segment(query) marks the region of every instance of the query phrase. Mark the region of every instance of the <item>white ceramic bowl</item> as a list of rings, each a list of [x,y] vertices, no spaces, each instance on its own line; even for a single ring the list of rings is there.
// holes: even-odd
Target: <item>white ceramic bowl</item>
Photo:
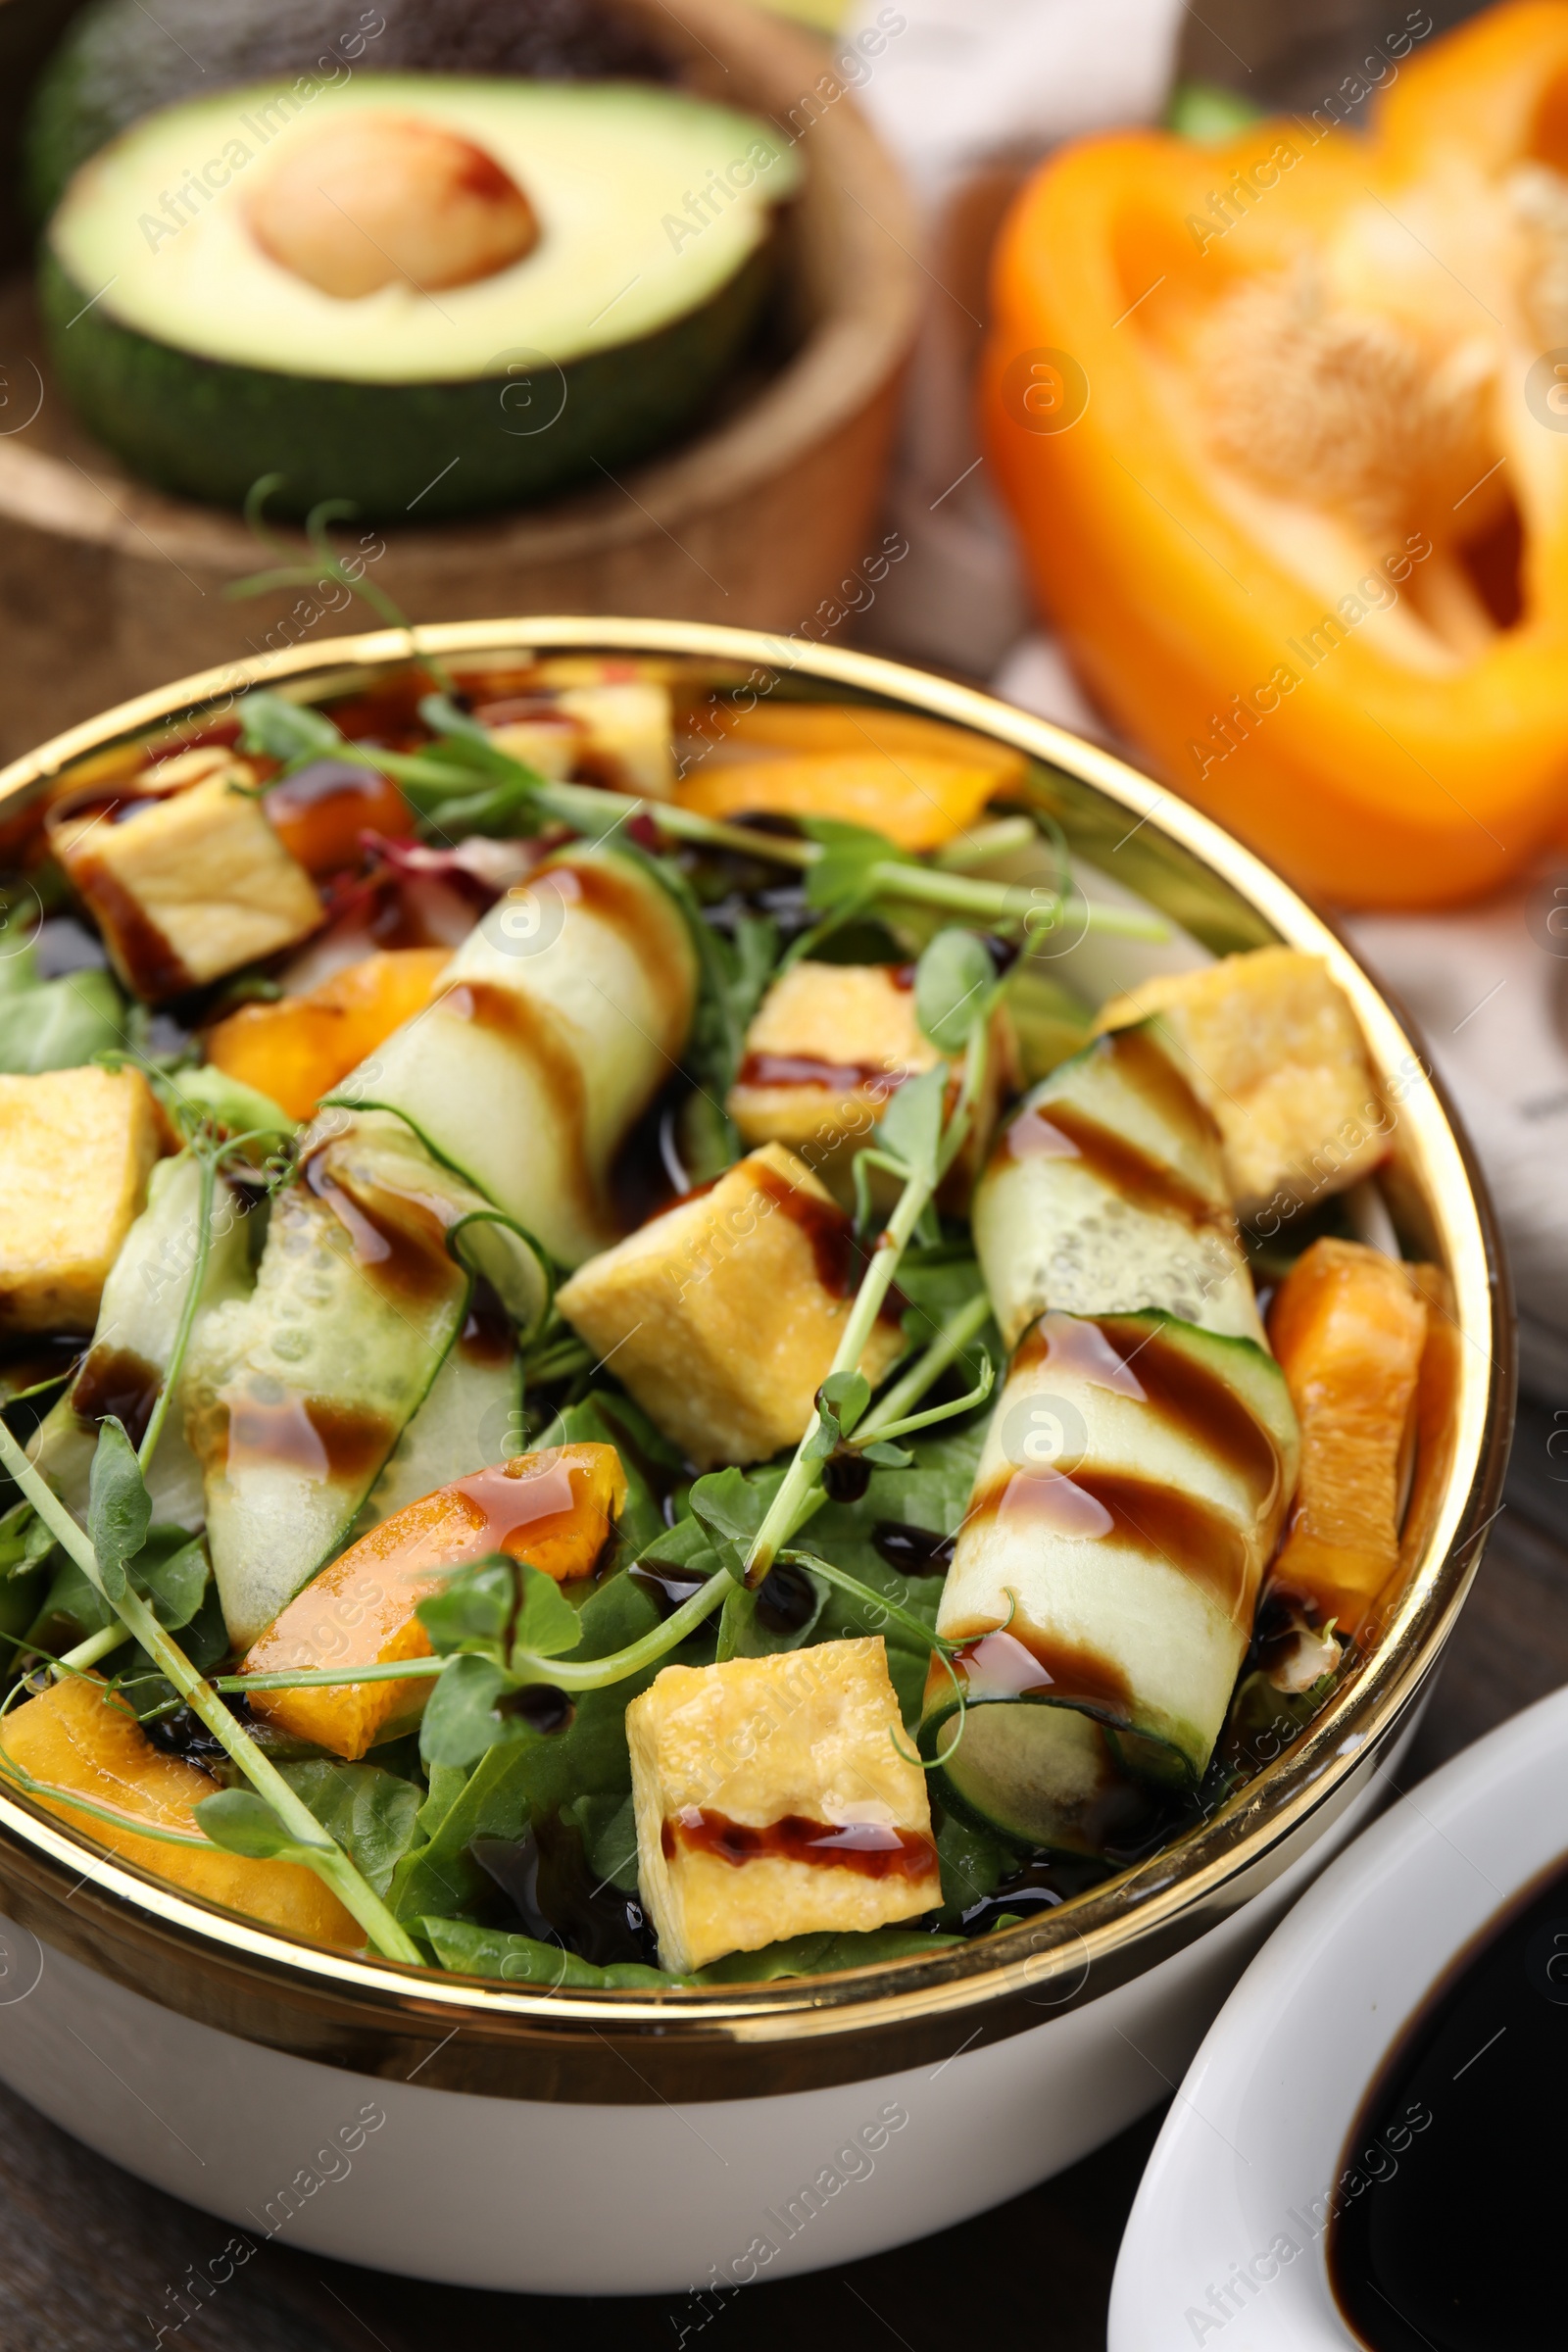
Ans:
[[[886,662],[749,632],[676,623],[534,618],[434,627],[421,640],[459,665],[530,648],[644,654],[833,698],[864,696],[985,731],[1027,752],[1095,897],[1143,895],[1173,920],[1170,948],[1105,951],[1092,933],[1061,966],[1093,1002],[1138,977],[1132,955],[1177,966],[1278,939],[1321,955],[1351,1000],[1395,1112],[1382,1198],[1412,1249],[1447,1269],[1457,1305],[1444,1441],[1418,1460],[1400,1582],[1362,1659],[1307,1732],[1184,1838],[1068,1906],[973,1943],[835,1977],[693,1992],[560,1994],[327,1954],[179,1895],[9,1794],[0,1798],[0,1907],[16,1924],[0,1995],[0,2074],[74,2133],[218,2216],[213,2261],[228,2264],[227,2226],[371,2264],[472,2284],[560,2291],[677,2290],[833,2264],[924,2234],[1013,2194],[1084,2154],[1163,2095],[1258,1941],[1373,1803],[1372,1768],[1406,1736],[1495,1513],[1512,1407],[1509,1316],[1490,1212],[1466,1150],[1405,1029],[1341,941],[1283,881],[1217,827],[1102,752],[976,694]],[[408,662],[408,635],[386,630],[183,682],[78,728],[0,776],[0,826],[15,840],[57,788],[109,773],[184,717],[221,717],[252,677],[325,696]]]
[[[1389,2050],[1456,1956],[1522,1888],[1568,1852],[1568,1690],[1502,1725],[1403,1797],[1337,1858],[1268,1941],[1225,2005],[1187,2074],[1145,2174],[1120,2252],[1111,2307],[1108,2352],[1190,2352],[1198,2344],[1227,2352],[1350,2352],[1360,2344],[1338,2313],[1327,2277],[1325,2223],[1358,2107]]]

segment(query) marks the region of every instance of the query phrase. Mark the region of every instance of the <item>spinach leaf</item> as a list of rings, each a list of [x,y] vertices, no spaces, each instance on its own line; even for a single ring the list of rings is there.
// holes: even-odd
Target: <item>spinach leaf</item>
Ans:
[[[767,1982],[789,1977],[808,1977],[877,1964],[904,1957],[930,1955],[963,1939],[956,1936],[908,1928],[892,1927],[862,1932],[824,1932],[776,1942],[757,1951],[732,1954],[700,1970],[689,1981],[701,1984],[732,1984]]]
[[[421,1793],[416,1785],[368,1761],[344,1762],[324,1758],[280,1765],[281,1774],[378,1894],[385,1895],[396,1865],[413,1844]]]
[[[896,1928],[858,1933],[821,1933],[775,1943],[756,1952],[738,1953],[685,1976],[628,1963],[598,1967],[563,1950],[526,1936],[477,1927],[466,1922],[427,1916],[418,1923],[443,1967],[454,1971],[560,1989],[662,1989],[709,1984],[736,1984],[812,1976],[882,1963],[899,1958],[933,1954],[962,1939],[952,1936]]]
[[[691,1488],[689,1499],[692,1513],[701,1524],[717,1558],[738,1582],[743,1576],[746,1555],[763,1520],[781,1475],[751,1477],[733,1467],[700,1477]]]
[[[658,1969],[628,1962],[598,1967],[560,1948],[523,1936],[478,1927],[465,1921],[426,1916],[417,1921],[419,1929],[435,1950],[439,1964],[450,1971],[558,1989],[663,1989],[693,1983],[694,1979],[669,1976]]]
[[[618,1799],[630,1791],[630,1768],[624,1725],[625,1705],[654,1679],[662,1660],[635,1677],[604,1690],[579,1693],[572,1723],[559,1734],[538,1734],[517,1718],[518,1736],[481,1753],[471,1772],[447,1784],[453,1790],[445,1811],[435,1818],[436,1788],[424,1812],[430,1824],[427,1842],[407,1854],[394,1875],[389,1901],[395,1916],[407,1924],[427,1913],[445,1917],[470,1906],[490,1884],[466,1851],[476,1836],[516,1839],[534,1816],[556,1811],[575,1796],[613,1791]],[[577,1619],[582,1633],[575,1656],[584,1660],[604,1656],[641,1638],[660,1622],[656,1603],[624,1572],[612,1578],[585,1601]]]
[[[124,1043],[124,1007],[118,990],[106,972],[89,969],[27,987],[7,989],[0,997],[0,1073],[30,1074],[83,1066],[97,1054]]]
[[[618,1799],[612,1791],[581,1796],[562,1808],[562,1818],[581,1835],[589,1864],[599,1881],[612,1885],[622,1893],[635,1894],[638,1890],[638,1856],[634,1802],[630,1795]]]
[[[189,1624],[200,1608],[208,1587],[210,1568],[203,1538],[190,1536],[183,1528],[171,1525],[150,1526],[145,1543],[127,1567],[131,1584],[152,1605],[158,1621],[168,1632],[179,1631]]]
[[[872,1538],[879,1523],[891,1522],[942,1536],[956,1533],[966,1511],[986,1428],[983,1420],[972,1427],[910,1444],[914,1464],[901,1471],[874,1467],[864,1495],[853,1504],[828,1503],[813,1517],[801,1539],[809,1548],[933,1625],[943,1586],[941,1577],[909,1578],[886,1562]],[[906,1725],[919,1717],[929,1653],[891,1619],[873,1622],[873,1614],[859,1598],[830,1590],[815,1631],[815,1641],[880,1634],[886,1641],[889,1670]]]
[[[942,1818],[936,1840],[942,1879],[944,1924],[956,1927],[963,1911],[993,1892],[1001,1882],[1016,1865],[1017,1856],[992,1834],[951,1815]]]

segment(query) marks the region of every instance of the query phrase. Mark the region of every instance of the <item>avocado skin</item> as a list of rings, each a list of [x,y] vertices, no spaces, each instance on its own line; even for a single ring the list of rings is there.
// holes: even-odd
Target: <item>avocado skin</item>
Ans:
[[[205,359],[120,324],[70,276],[46,246],[40,256],[39,294],[57,382],[86,427],[140,476],[176,495],[236,509],[262,474],[284,476],[270,510],[302,517],[322,499],[347,498],[367,519],[432,522],[543,500],[633,462],[691,426],[746,350],[774,271],[771,236],[709,302],[638,341],[584,356],[539,383],[538,398],[548,408],[566,395],[555,423],[530,435],[514,431],[519,408],[502,409],[503,376],[401,385],[299,375]]]
[[[671,63],[602,0],[386,0],[363,10],[359,0],[163,0],[155,32],[139,0],[100,0],[70,24],[34,91],[24,145],[24,172],[29,214],[39,225],[48,218],[76,169],[103,145],[149,112],[220,87],[310,74],[329,83],[357,70],[570,79],[606,77],[667,80]],[[380,18],[383,31],[367,31]]]

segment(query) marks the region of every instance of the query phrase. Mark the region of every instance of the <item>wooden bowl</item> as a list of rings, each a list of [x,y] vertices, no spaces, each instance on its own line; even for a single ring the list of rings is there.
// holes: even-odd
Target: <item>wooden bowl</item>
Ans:
[[[806,185],[783,227],[782,297],[774,303],[773,351],[725,392],[722,411],[699,436],[597,488],[530,509],[431,528],[367,529],[373,577],[412,620],[432,621],[542,611],[612,612],[823,634],[843,608],[829,601],[870,546],[901,368],[917,310],[913,229],[900,177],[810,34],[736,0],[683,0],[678,14],[652,0],[615,0],[676,63],[682,82],[705,95],[769,116],[803,150]],[[234,604],[222,589],[269,563],[237,515],[159,493],[129,476],[78,426],[51,383],[25,275],[0,288],[0,352],[7,400],[0,410],[0,609],[6,613],[10,674],[0,721],[0,760],[175,671],[283,649],[340,629],[355,615],[299,590]],[[362,531],[352,524],[337,534],[353,547]]]

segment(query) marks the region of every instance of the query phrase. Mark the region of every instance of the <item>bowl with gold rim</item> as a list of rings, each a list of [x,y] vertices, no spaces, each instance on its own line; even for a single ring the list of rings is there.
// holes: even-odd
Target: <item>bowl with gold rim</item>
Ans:
[[[11,1694],[0,1730],[0,2075],[71,2132],[214,2216],[214,2282],[270,2238],[428,2278],[553,2293],[702,2290],[842,2261],[940,2229],[1073,2162],[1161,2096],[1266,1932],[1373,1807],[1475,1573],[1505,1459],[1513,1392],[1506,1282],[1476,1166],[1413,1036],[1330,925],[1240,842],[1102,751],[962,687],[852,652],[699,624],[545,617],[380,631],[181,680],[61,736],[0,776],[8,903],[0,1114],[13,1224],[4,1275]],[[1310,1404],[1312,1379],[1369,1384],[1374,1452],[1347,1461]],[[75,1165],[98,1174],[99,1266],[35,1234],[37,1196],[77,1216]],[[614,2230],[582,2230],[579,2181],[617,2191]],[[1344,1519],[1345,1480],[1360,1463],[1378,1507]]]

